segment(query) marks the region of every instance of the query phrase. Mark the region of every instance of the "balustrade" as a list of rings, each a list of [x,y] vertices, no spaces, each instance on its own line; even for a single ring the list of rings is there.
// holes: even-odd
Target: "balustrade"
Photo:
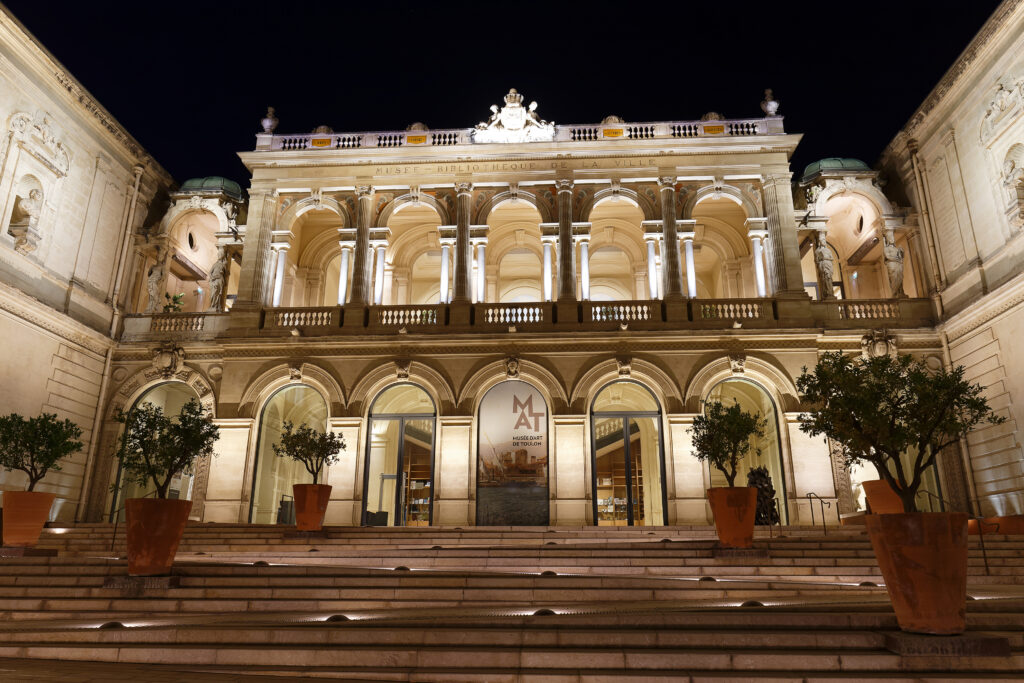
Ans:
[[[608,139],[637,141],[664,138],[722,137],[784,134],[781,116],[765,119],[746,119],[722,121],[710,121],[623,123],[583,125],[556,125],[553,140],[560,142],[591,142]],[[378,131],[358,133],[327,133],[300,135],[272,135],[269,142],[269,150],[345,149],[362,148],[393,148],[411,146],[449,146],[473,143],[474,128],[422,131]]]
[[[544,308],[536,304],[487,304],[482,306],[482,321],[489,324],[508,324],[513,325],[545,322]]]
[[[845,300],[837,302],[840,319],[855,320],[894,319],[901,317],[897,300]]]
[[[417,325],[432,326],[438,324],[438,307],[412,306],[382,306],[377,308],[377,322],[382,326],[412,326]]]
[[[589,305],[590,315],[590,321],[598,322],[609,321],[629,322],[638,321],[647,321],[653,318],[652,312],[653,306],[661,302],[643,301],[625,301],[594,304]]]
[[[270,326],[283,328],[304,327],[329,327],[338,325],[338,319],[336,315],[337,307],[327,308],[295,308],[275,309],[268,313],[268,317],[273,321]]]
[[[150,332],[158,333],[165,332],[198,332],[203,330],[206,316],[202,314],[196,314],[194,315],[177,313],[162,315],[155,315],[151,318],[150,325]]]
[[[773,317],[770,313],[770,301],[762,299],[735,299],[737,300],[696,301],[694,305],[701,320],[736,320],[769,319]]]

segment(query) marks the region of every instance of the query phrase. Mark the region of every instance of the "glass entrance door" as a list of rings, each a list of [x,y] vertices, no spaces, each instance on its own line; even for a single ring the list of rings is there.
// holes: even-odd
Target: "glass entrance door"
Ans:
[[[364,523],[373,526],[429,526],[432,514],[432,451],[434,422],[432,418],[398,416],[394,417],[374,417],[366,479],[367,485]]]
[[[662,492],[657,417],[632,415],[595,416],[594,469],[595,477],[596,521],[599,526],[639,526],[663,524]]]

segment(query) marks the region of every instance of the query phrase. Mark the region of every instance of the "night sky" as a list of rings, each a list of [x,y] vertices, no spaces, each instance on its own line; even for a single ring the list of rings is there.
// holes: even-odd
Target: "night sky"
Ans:
[[[437,128],[471,127],[485,118],[511,86],[539,104],[538,115],[556,123],[596,123],[613,112],[631,122],[697,119],[711,109],[732,118],[759,117],[763,89],[773,87],[787,131],[805,134],[791,165],[798,175],[807,163],[826,156],[853,156],[872,163],[997,7],[995,0],[864,0],[838,3],[769,1],[745,2],[456,2],[217,2],[195,3],[5,0],[9,9],[179,182],[195,176],[224,175],[248,186],[248,175],[235,152],[252,149],[266,105],[276,106],[280,133],[306,133],[321,123],[340,131],[400,130],[416,120]]]

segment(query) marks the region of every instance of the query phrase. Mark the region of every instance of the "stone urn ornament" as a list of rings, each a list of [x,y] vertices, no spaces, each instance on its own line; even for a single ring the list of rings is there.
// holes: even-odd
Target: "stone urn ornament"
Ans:
[[[774,98],[772,89],[766,89],[764,92],[764,99],[761,103],[761,110],[769,117],[777,116],[777,112],[781,103]]]
[[[264,133],[273,133],[279,122],[278,118],[275,115],[275,107],[268,107],[265,117],[261,121],[261,125],[263,129]]]

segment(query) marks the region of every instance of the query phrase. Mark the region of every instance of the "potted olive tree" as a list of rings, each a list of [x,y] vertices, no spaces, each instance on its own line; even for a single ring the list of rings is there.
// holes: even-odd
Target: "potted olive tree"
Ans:
[[[303,464],[305,468],[312,476],[313,484],[293,484],[293,493],[295,506],[296,528],[301,531],[319,531],[322,527],[332,488],[332,486],[318,483],[324,467],[337,463],[339,459],[337,454],[346,448],[344,438],[332,432],[320,432],[303,423],[296,429],[291,422],[285,421],[279,443],[272,444],[275,456],[291,458]]]
[[[30,547],[35,545],[49,516],[55,494],[35,491],[35,487],[46,475],[49,470],[61,470],[60,461],[82,448],[81,429],[69,419],[60,420],[57,415],[48,413],[27,419],[16,413],[0,416],[0,467],[13,471],[22,471],[29,477],[26,491],[4,491],[3,496],[2,540],[5,546]]]
[[[165,415],[161,408],[149,403],[142,403],[126,414],[120,413],[116,419],[125,426],[117,456],[122,465],[126,481],[132,481],[143,487],[154,486],[156,498],[134,498],[126,501],[127,543],[129,574],[135,576],[157,575],[169,573],[192,506],[190,500],[173,500],[167,498],[172,479],[179,474],[190,474],[197,458],[213,456],[213,444],[219,437],[219,429],[197,399],[193,398],[184,405],[177,416]]]
[[[805,370],[796,383],[809,410],[801,416],[801,430],[811,435],[825,435],[842,447],[846,466],[869,462],[902,502],[902,513],[868,515],[865,523],[900,626],[905,631],[939,634],[961,633],[965,626],[967,550],[967,514],[958,512],[928,513],[918,511],[917,498],[925,473],[933,466],[940,451],[955,444],[982,423],[999,424],[1006,419],[992,413],[980,385],[965,381],[963,367],[933,372],[911,356],[853,357],[837,352],[824,354],[812,372]]]
[[[751,437],[764,438],[767,421],[758,413],[744,412],[737,401],[728,407],[718,401],[705,402],[705,412],[695,418],[690,432],[693,438],[694,454],[698,460],[709,463],[725,476],[728,486],[708,488],[707,493],[720,543],[724,547],[747,548],[752,547],[757,497],[757,487],[735,487],[735,481],[739,462],[752,450]]]

